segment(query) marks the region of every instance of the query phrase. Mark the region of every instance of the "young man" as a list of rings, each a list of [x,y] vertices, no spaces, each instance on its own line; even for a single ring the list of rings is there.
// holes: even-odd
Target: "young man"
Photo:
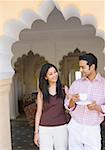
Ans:
[[[69,109],[71,115],[71,119],[68,125],[69,133],[69,150],[101,150],[101,143],[100,124],[103,122],[105,113],[105,78],[104,78],[98,73],[97,72],[97,58],[91,53],[87,53],[89,54],[85,54],[79,57],[79,64],[80,70],[83,76],[81,79],[74,81],[70,87],[69,92],[65,101],[65,106],[68,110]],[[80,93],[87,95],[87,100],[84,102],[80,100]]]

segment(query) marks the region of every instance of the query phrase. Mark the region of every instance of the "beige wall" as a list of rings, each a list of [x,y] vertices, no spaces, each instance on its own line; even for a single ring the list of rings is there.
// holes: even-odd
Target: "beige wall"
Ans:
[[[25,28],[30,28],[33,19],[41,18],[42,20],[47,21],[47,18],[50,13],[55,6],[60,10],[66,21],[69,17],[74,16],[76,16],[80,18],[83,25],[86,24],[91,24],[95,26],[96,30],[96,35],[98,35],[103,38],[105,38],[105,33],[104,35],[105,29],[104,8],[105,4],[105,0],[95,0],[91,1],[81,0],[78,1],[74,0],[73,1],[69,0],[65,1],[66,0],[35,0],[27,1],[29,0],[23,1],[25,0],[21,1],[13,0],[15,1],[10,0],[6,0],[4,1],[0,1],[0,51],[0,69],[1,67],[0,74],[0,79],[5,79],[10,77],[13,75],[13,71],[11,66],[11,62],[12,56],[11,47],[14,42],[18,40],[20,31]],[[51,60],[53,64],[55,61],[52,54],[51,58],[46,52],[46,56],[51,59]],[[16,54],[15,52],[15,57],[17,57]]]
[[[72,0],[74,1],[68,0],[67,1],[61,0],[54,0],[55,4],[59,7],[61,11],[63,11],[71,6],[76,7],[79,11],[81,16],[89,15],[94,17],[97,23],[97,29],[105,31],[105,22],[104,15],[105,0],[87,0]],[[38,14],[38,10],[40,5],[41,4],[46,0],[20,0],[22,1],[18,0],[7,0],[3,1],[4,0],[0,1],[0,35],[3,35],[4,33],[4,26],[6,23],[8,21],[12,19],[19,19],[20,16],[23,10],[29,9],[37,12]],[[51,1],[53,0],[49,0]]]
[[[53,9],[53,10],[49,15],[46,23],[41,20],[37,20],[32,22],[32,27],[25,30],[25,29],[20,32],[19,36],[19,40],[16,41],[12,46],[12,50],[14,55],[12,58],[12,64],[14,67],[14,63],[17,61],[18,57],[22,57],[23,54],[27,54],[31,49],[35,55],[37,52],[40,56],[44,56],[45,59],[49,62],[55,64],[59,69],[60,65],[60,62],[63,58],[64,55],[68,55],[69,52],[72,52],[77,48],[81,51],[91,52],[95,54],[99,59],[99,70],[104,76],[104,57],[103,53],[104,45],[104,40],[96,35],[97,28],[91,24],[87,23],[86,25],[82,24],[82,20],[78,17],[71,17],[70,19],[66,20],[64,18],[62,12],[61,12],[57,9]]]
[[[9,105],[9,96],[11,81],[11,79],[7,79],[9,80],[0,80],[0,121],[1,119],[0,124],[0,150],[11,150],[11,141],[10,126],[10,120]]]

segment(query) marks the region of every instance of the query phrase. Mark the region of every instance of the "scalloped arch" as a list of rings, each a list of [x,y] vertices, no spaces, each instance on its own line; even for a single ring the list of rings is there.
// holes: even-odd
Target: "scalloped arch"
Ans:
[[[38,19],[40,19],[44,21],[45,22],[47,22],[47,19],[49,15],[54,8],[55,7],[62,13],[65,19],[66,20],[72,16],[75,16],[81,19],[82,24],[86,24],[88,23],[94,25],[96,28],[97,26],[97,22],[94,17],[95,16],[81,16],[79,11],[76,7],[72,6],[67,6],[69,7],[64,9],[64,10],[59,7],[59,3],[53,0],[49,0],[51,1],[43,1],[43,2],[38,9],[34,11],[30,10],[23,10],[23,12],[21,14],[19,19],[17,20],[10,20],[7,22],[6,23],[4,27],[4,33],[3,37],[0,38],[0,54],[1,52],[0,59],[1,63],[0,64],[0,68],[3,68],[1,72],[0,70],[0,79],[11,78],[14,73],[13,69],[11,65],[12,53],[10,56],[11,48],[12,44],[16,41],[18,40],[19,35],[20,31],[24,29],[25,28],[30,28],[32,22]],[[96,35],[98,35],[103,38],[104,38],[104,33],[101,31],[96,31]],[[1,45],[1,41],[3,40],[3,42]],[[8,51],[7,49],[8,47]]]

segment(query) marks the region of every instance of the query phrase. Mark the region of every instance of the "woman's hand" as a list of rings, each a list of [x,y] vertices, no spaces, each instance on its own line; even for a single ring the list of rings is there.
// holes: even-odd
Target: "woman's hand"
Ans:
[[[38,133],[34,133],[34,142],[39,148],[39,133],[37,132]]]
[[[71,99],[71,95],[69,94],[69,90],[67,86],[65,84],[64,89],[66,96],[67,100],[70,100]]]
[[[76,102],[79,101],[79,95],[77,94],[73,95],[72,95],[71,99],[70,99],[68,108],[70,109],[71,108],[75,106],[76,108]]]
[[[69,92],[69,90],[67,86],[65,84],[64,88],[67,99],[70,100],[72,99],[75,103],[76,102],[79,100],[79,94],[71,95]]]
[[[79,102],[79,94],[75,94],[71,96],[73,97],[71,99],[76,103],[78,100]]]
[[[68,90],[69,90],[67,86],[65,84],[64,89],[66,96],[68,94]]]

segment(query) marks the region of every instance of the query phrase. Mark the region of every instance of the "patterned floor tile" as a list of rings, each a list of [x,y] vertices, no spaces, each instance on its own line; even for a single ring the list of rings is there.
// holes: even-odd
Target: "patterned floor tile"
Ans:
[[[11,120],[11,124],[12,138],[12,146],[13,150],[38,150],[38,148],[34,145],[33,140],[33,128],[29,126],[30,125],[26,122],[28,121],[24,121],[20,120],[22,121],[13,120],[12,122]],[[105,150],[105,125],[103,125],[102,128],[102,150]]]

